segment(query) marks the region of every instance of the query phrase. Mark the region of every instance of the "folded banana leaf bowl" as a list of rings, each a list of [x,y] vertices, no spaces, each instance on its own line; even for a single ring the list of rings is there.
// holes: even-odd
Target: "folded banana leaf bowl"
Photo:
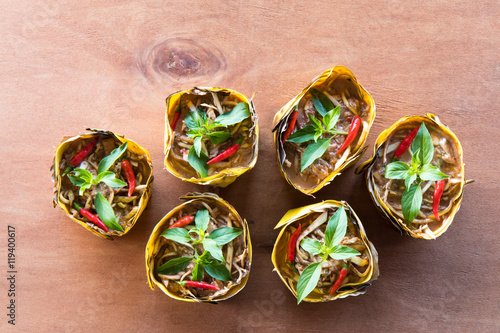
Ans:
[[[180,198],[186,202],[172,210],[156,225],[149,239],[146,249],[146,267],[149,284],[152,290],[158,287],[166,294],[174,299],[191,302],[216,302],[228,299],[241,291],[246,284],[248,279],[252,258],[252,252],[248,224],[231,205],[213,193],[192,193]]]
[[[291,210],[284,215],[274,229],[281,229],[274,246],[272,254],[272,260],[275,270],[288,288],[297,298],[298,302],[323,302],[363,294],[370,285],[379,276],[378,255],[372,243],[367,238],[363,225],[351,207],[345,202],[328,200],[323,202]]]
[[[108,131],[94,130],[89,129],[90,133],[66,138],[57,146],[52,169],[52,177],[54,184],[54,207],[59,206],[71,219],[99,237],[106,239],[111,239],[115,236],[123,236],[134,226],[143,211],[146,207],[151,194],[153,175],[151,159],[149,152],[133,141]]]
[[[275,115],[273,124],[274,140],[278,164],[281,173],[288,183],[303,193],[311,195],[330,183],[333,179],[358,161],[366,149],[364,145],[375,117],[375,104],[369,93],[360,85],[351,71],[344,67],[338,66],[329,69],[311,82],[304,90],[291,100]]]
[[[456,135],[433,114],[428,114],[423,116],[411,116],[402,118],[388,129],[382,132],[376,140],[373,157],[357,168],[356,173],[365,172],[367,186],[371,197],[379,212],[398,230],[403,234],[422,239],[434,239],[444,233],[451,224],[460,207],[463,196],[464,186],[472,181],[465,181],[462,147]]]
[[[239,176],[255,166],[258,154],[258,128],[256,112],[252,101],[242,94],[230,89],[208,87],[208,88],[197,87],[192,89],[180,91],[170,95],[166,100],[165,143],[165,166],[168,171],[179,179],[201,185],[207,185],[225,187],[233,182]]]

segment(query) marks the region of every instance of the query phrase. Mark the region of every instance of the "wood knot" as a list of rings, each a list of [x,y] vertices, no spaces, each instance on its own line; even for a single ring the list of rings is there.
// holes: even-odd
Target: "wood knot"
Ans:
[[[224,74],[226,67],[226,61],[222,52],[215,47],[206,43],[186,38],[173,37],[164,40],[156,44],[149,48],[140,56],[138,65],[142,72],[148,80],[156,80],[160,82],[164,80],[175,81],[187,81],[192,79],[196,84],[201,80],[206,79],[212,81],[219,75]]]

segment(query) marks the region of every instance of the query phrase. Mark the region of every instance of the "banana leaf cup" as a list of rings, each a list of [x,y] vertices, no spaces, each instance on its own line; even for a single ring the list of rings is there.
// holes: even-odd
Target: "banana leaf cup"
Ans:
[[[463,157],[463,151],[457,136],[433,114],[427,114],[423,116],[412,116],[404,117],[380,134],[375,144],[373,157],[357,168],[356,173],[365,172],[367,186],[371,197],[375,205],[383,217],[393,226],[403,234],[422,239],[434,239],[444,233],[451,224],[461,204],[464,186],[471,181],[465,181]]]
[[[281,173],[288,183],[303,193],[310,195],[318,191],[351,166],[361,157],[367,147],[363,147],[375,117],[375,104],[369,93],[359,84],[354,75],[348,68],[337,66],[327,70],[311,82],[303,91],[290,101],[275,115],[273,125],[275,147],[277,154],[277,160]]]
[[[191,193],[181,198],[185,202],[171,210],[155,227],[148,241],[145,254],[147,275],[151,289],[158,287],[166,294],[174,299],[191,302],[216,302],[228,299],[243,289],[248,280],[252,258],[252,250],[249,231],[247,223],[231,205],[213,193]]]
[[[72,137],[65,137],[56,149],[52,170],[52,179],[54,183],[54,206],[60,206],[65,213],[73,220],[99,237],[112,240],[114,236],[123,236],[134,226],[147,204],[150,197],[153,179],[153,174],[151,158],[148,151],[133,141],[108,131],[86,129],[89,133]]]
[[[165,167],[172,174],[182,180],[202,185],[225,187],[233,182],[236,178],[252,168],[256,162],[258,154],[258,129],[256,112],[252,101],[242,94],[230,89],[208,87],[206,88],[196,87],[190,90],[179,91],[169,96],[166,100],[165,135]]]
[[[297,298],[299,303],[303,301],[310,302],[323,302],[363,294],[373,281],[377,279],[379,274],[378,259],[378,254],[372,243],[367,238],[363,225],[351,207],[345,202],[329,200],[323,202],[290,210],[284,215],[274,229],[281,229],[274,246],[272,254],[272,260],[275,270],[288,288]]]

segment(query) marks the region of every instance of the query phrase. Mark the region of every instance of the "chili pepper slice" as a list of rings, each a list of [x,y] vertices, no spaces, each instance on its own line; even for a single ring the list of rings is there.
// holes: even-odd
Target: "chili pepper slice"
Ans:
[[[437,181],[436,184],[433,197],[433,211],[435,218],[439,221],[440,221],[439,212],[438,213],[440,201],[443,191],[445,183],[444,179],[441,180]]]
[[[173,120],[171,124],[171,129],[174,130],[175,130],[176,125],[181,115],[181,99],[179,99],[179,102],[175,113],[174,116]]]
[[[298,111],[294,111],[290,116],[288,121],[288,125],[286,130],[284,134],[283,133],[282,143],[283,145],[295,127],[298,114]]]
[[[132,197],[131,196],[135,189],[135,177],[132,166],[128,160],[122,160],[121,165],[127,180],[129,188],[128,193],[128,197]]]
[[[93,150],[97,143],[99,137],[95,137],[94,139],[83,148],[70,160],[69,164],[64,171],[62,175],[63,177],[68,173],[75,167],[79,165],[90,153]]]
[[[183,217],[169,227],[169,229],[172,228],[180,228],[185,226],[193,222],[194,220],[194,216],[189,215]]]
[[[341,146],[336,153],[336,154],[340,154],[342,152],[352,143],[356,136],[361,126],[361,119],[359,116],[355,116],[351,124],[349,131],[345,140]]]
[[[340,287],[346,276],[348,271],[348,267],[349,263],[346,263],[341,270],[339,274],[339,276],[335,283],[333,285],[331,289],[329,294],[331,295]]]
[[[235,144],[219,154],[211,159],[207,162],[208,165],[216,163],[228,158],[234,154],[238,151],[243,140],[242,136]]]
[[[301,225],[300,223],[298,227],[295,231],[291,236],[289,240],[287,251],[287,259],[290,264],[293,265],[295,261],[296,247],[297,240],[300,234],[301,230]]]
[[[411,131],[401,142],[399,146],[396,150],[394,154],[394,157],[398,159],[404,154],[411,144],[413,140],[417,134],[419,130],[420,126]]]
[[[182,281],[180,282],[178,281],[176,282],[185,287],[191,287],[203,289],[208,290],[215,290],[217,291],[221,289],[218,286],[202,282],[192,281]]]
[[[91,222],[96,225],[102,229],[106,232],[110,231],[109,230],[107,226],[99,219],[99,217],[91,213],[90,212],[79,205],[75,203],[73,203],[74,207],[78,210],[81,215],[86,218]]]

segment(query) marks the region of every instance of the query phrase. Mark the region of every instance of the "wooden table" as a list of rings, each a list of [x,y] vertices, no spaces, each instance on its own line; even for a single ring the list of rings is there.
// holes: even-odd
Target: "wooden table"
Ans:
[[[412,332],[500,331],[500,258],[498,152],[500,57],[499,3],[494,1],[435,1],[419,2],[261,1],[88,1],[44,0],[37,3],[4,1],[0,4],[1,116],[2,195],[6,199],[0,209],[0,279],[1,331],[44,332],[185,332],[200,329],[207,332],[261,331]],[[271,126],[274,113],[325,69],[335,65],[348,66],[377,103],[377,116],[368,138],[369,153],[378,134],[404,115],[434,113],[460,137],[465,152],[466,178],[477,181],[466,188],[462,207],[449,230],[435,241],[416,240],[394,232],[378,214],[369,197],[363,177],[355,175],[352,168],[319,193],[315,199],[299,193],[284,181],[277,168]],[[215,190],[250,221],[254,255],[249,282],[240,294],[218,305],[181,303],[148,288],[144,260],[145,245],[154,226],[166,213],[181,202],[177,199],[186,192],[214,190],[182,182],[163,169],[164,102],[169,93],[195,86],[225,86],[254,97],[261,129],[259,158],[256,167],[227,188]],[[86,127],[106,129],[128,136],[148,149],[152,156],[155,177],[152,200],[131,233],[114,241],[103,241],[69,220],[59,208],[52,208],[52,185],[49,171],[55,148],[63,136],[83,133]],[[296,305],[296,300],[273,271],[270,255],[277,233],[272,228],[288,209],[327,199],[348,200],[363,222],[379,253],[381,274],[364,295],[327,303]],[[16,327],[7,324],[8,298],[8,225],[15,227]]]

